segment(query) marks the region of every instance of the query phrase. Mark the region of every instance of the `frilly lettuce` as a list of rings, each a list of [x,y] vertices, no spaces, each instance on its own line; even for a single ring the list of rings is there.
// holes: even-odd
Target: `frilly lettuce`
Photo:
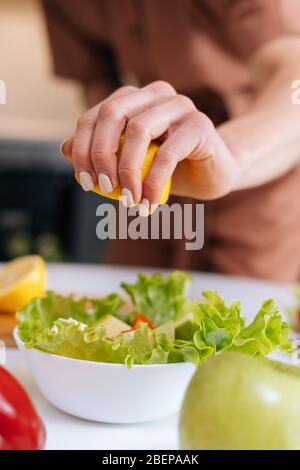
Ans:
[[[128,368],[135,364],[161,364],[169,362],[180,362],[184,360],[182,354],[174,355],[173,359],[169,357],[169,353],[173,350],[174,336],[174,327],[171,323],[155,330],[148,328],[147,324],[143,323],[139,328],[119,335],[112,340],[105,337],[106,332],[104,328],[94,328],[87,325],[72,318],[67,319],[63,318],[58,318],[51,326],[36,332],[29,342],[25,341],[28,347],[33,347],[42,351],[71,358],[101,362],[117,363],[126,364]],[[23,329],[20,329],[20,337],[24,341]]]
[[[140,312],[148,317],[157,328],[152,330],[143,322],[138,329],[122,333],[113,339],[107,339],[104,327],[95,324],[103,315],[110,314],[121,317],[119,310],[124,302],[119,294],[111,294],[104,298],[96,300],[84,298],[78,300],[72,296],[64,297],[50,292],[43,298],[34,300],[18,311],[19,336],[28,347],[33,347],[51,353],[78,359],[125,364],[129,367],[135,364],[159,364],[188,361],[198,365],[213,355],[225,351],[237,351],[256,356],[265,356],[276,350],[288,352],[292,349],[288,340],[290,327],[282,320],[280,313],[273,300],[266,300],[251,323],[246,325],[245,319],[241,314],[241,304],[236,300],[228,306],[216,291],[205,291],[201,302],[187,298],[187,291],[192,280],[186,273],[174,272],[165,277],[159,274],[151,276],[140,275],[135,285],[121,284],[131,298],[134,312]],[[178,329],[178,322],[181,318],[183,325]],[[186,324],[183,318],[188,318]]]
[[[173,271],[167,276],[157,273],[152,275],[139,274],[136,284],[121,283],[121,286],[129,296],[135,308],[135,310],[147,316],[154,325],[158,326],[168,321],[177,319],[181,316],[188,312],[191,307],[191,300],[187,298],[187,295],[192,283],[192,279],[187,273],[179,271]]]
[[[198,359],[197,363],[201,363],[209,357],[217,353],[224,351],[238,351],[255,356],[266,356],[275,350],[284,352],[288,352],[292,351],[292,346],[288,339],[290,331],[287,323],[282,320],[279,310],[272,299],[264,301],[260,309],[252,322],[247,326],[245,326],[245,319],[241,314],[241,305],[238,301],[234,301],[231,305],[227,306],[222,298],[214,291],[206,291],[202,294],[206,301],[197,303],[196,310],[194,314],[194,330],[192,338],[182,337],[175,341],[178,347],[187,348],[195,348],[198,354]]]
[[[30,341],[34,338],[36,334],[53,325],[54,322],[60,318],[68,319],[72,318],[87,325],[92,325],[105,314],[114,314],[124,303],[119,294],[113,293],[101,299],[89,299],[85,297],[78,299],[73,295],[67,296],[58,295],[49,290],[44,297],[35,299],[20,309],[17,313],[17,318],[19,322],[19,333],[23,341],[30,345]]]

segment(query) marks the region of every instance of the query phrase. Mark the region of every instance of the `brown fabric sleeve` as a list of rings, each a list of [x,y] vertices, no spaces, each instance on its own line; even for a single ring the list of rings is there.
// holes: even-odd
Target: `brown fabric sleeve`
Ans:
[[[69,0],[41,0],[42,6],[44,10],[53,59],[54,71],[57,75],[68,78],[76,79],[82,82],[86,85],[96,82],[107,82],[114,87],[119,85],[113,52],[107,42],[96,40],[80,27],[80,5],[76,8],[76,2]],[[99,30],[101,27],[101,18],[99,18]]]
[[[294,28],[290,19],[292,10],[295,10],[295,0],[194,0],[194,4],[198,6],[206,26],[215,37],[218,42],[243,59],[247,59],[258,48],[268,41],[276,38],[293,34],[300,34]],[[297,8],[300,15],[300,1]]]

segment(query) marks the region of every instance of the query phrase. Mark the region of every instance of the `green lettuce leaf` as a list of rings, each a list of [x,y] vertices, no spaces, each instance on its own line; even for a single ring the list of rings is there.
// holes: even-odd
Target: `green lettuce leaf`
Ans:
[[[77,299],[72,295],[68,296],[64,296],[58,295],[49,290],[44,297],[35,299],[20,309],[16,315],[19,322],[19,333],[22,340],[27,343],[39,332],[48,327],[51,327],[55,321],[61,318],[67,319],[72,318],[87,325],[92,325],[105,314],[114,314],[121,306],[123,302],[119,294],[112,294],[100,299],[89,299],[85,297]]]
[[[189,340],[181,341],[175,340],[176,347],[181,348],[194,347],[198,354],[197,364],[201,363],[213,355],[226,350],[231,351],[239,351],[250,355],[259,356],[265,356],[276,350],[286,352],[292,351],[292,346],[288,339],[290,331],[287,323],[282,320],[279,310],[274,301],[271,299],[265,301],[252,322],[247,326],[245,326],[245,319],[241,314],[241,304],[237,301],[232,302],[228,307],[216,291],[204,291],[203,296],[207,302],[198,302],[196,310],[194,314],[194,330],[193,337]]]
[[[135,310],[148,317],[155,326],[159,326],[168,321],[173,321],[188,312],[192,305],[191,300],[187,298],[187,294],[191,286],[192,281],[190,276],[186,272],[175,271],[164,277],[159,273],[152,275],[139,274],[136,284],[121,283],[121,286],[128,294],[134,306]]]
[[[278,308],[275,304],[274,300],[270,299],[263,302],[262,306],[251,324],[241,330],[241,331],[237,338],[235,339],[233,347],[230,349],[257,356],[265,356],[275,350],[285,352],[289,352],[292,350],[292,346],[288,340],[290,332],[289,325],[285,322],[283,322]]]
[[[30,342],[26,342],[27,347],[33,347],[42,351],[71,358],[101,362],[120,363],[130,367],[134,364],[162,364],[170,362],[180,362],[185,361],[181,353],[175,358],[169,358],[169,354],[174,348],[174,326],[171,322],[160,329],[152,330],[144,322],[138,329],[121,334],[112,340],[105,337],[105,328],[95,328],[71,318],[67,319],[63,318],[59,318],[53,323],[51,327],[47,327],[35,333]]]
[[[271,299],[264,302],[252,322],[247,325],[245,319],[242,315],[240,302],[235,301],[227,305],[222,297],[216,292],[211,290],[203,292],[203,302],[187,299],[186,294],[191,282],[189,275],[179,272],[174,272],[165,277],[159,274],[151,276],[140,275],[135,285],[122,285],[131,298],[135,309],[148,317],[156,327],[153,331],[145,322],[138,329],[120,334],[113,339],[106,338],[105,328],[97,323],[102,316],[108,314],[117,316],[123,301],[119,294],[111,294],[101,299],[76,298],[72,296],[64,297],[50,292],[43,298],[34,300],[19,310],[17,316],[19,323],[19,335],[28,348],[36,348],[46,352],[77,359],[126,364],[128,368],[135,364],[159,364],[188,361],[198,365],[211,357],[224,351],[237,351],[255,356],[265,356],[274,351],[290,352],[292,348],[289,338],[290,328],[282,319],[278,308]]]

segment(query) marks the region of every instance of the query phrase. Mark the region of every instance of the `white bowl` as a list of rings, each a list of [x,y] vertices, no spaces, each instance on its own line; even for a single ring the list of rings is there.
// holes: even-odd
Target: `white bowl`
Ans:
[[[28,349],[20,339],[16,328],[14,332],[14,336],[18,346],[30,368],[35,381],[43,395],[55,406],[63,411],[81,418],[100,422],[115,423],[136,423],[158,419],[177,412],[180,408],[185,390],[195,370],[195,366],[190,363],[183,363],[152,365],[134,365],[130,370],[121,364],[102,363],[69,358],[43,352],[36,349]]]

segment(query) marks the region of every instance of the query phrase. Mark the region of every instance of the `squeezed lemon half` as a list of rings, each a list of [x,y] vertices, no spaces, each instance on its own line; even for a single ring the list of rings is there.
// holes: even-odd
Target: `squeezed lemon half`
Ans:
[[[148,173],[156,153],[159,148],[159,144],[153,141],[150,144],[147,151],[141,171],[141,178],[143,182]],[[116,200],[120,200],[121,194],[121,187],[119,186],[112,192],[108,194],[102,193],[100,189],[98,184],[94,187],[93,192],[105,197]],[[162,194],[159,203],[164,205],[168,200],[170,193],[172,179],[170,178],[164,186]],[[120,141],[120,145],[117,154],[117,158],[120,158],[121,151],[124,141],[124,137],[122,136]],[[72,162],[72,156],[68,154],[68,159]]]
[[[0,311],[14,312],[35,297],[40,297],[44,294],[46,287],[46,266],[44,261],[40,256],[32,255],[18,258],[6,264],[0,273]]]

